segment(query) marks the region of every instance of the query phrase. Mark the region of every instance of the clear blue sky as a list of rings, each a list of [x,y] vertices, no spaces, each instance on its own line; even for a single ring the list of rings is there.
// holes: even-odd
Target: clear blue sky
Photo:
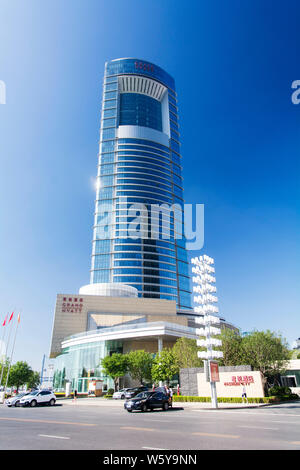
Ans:
[[[0,307],[1,319],[9,311],[22,309],[22,320],[18,335],[15,360],[27,360],[35,369],[40,370],[43,354],[49,352],[54,306],[57,293],[76,293],[79,287],[89,282],[92,229],[95,194],[91,181],[96,175],[103,70],[105,61],[120,57],[136,57],[159,64],[175,78],[178,91],[186,203],[205,203],[205,246],[201,252],[191,252],[192,257],[205,253],[215,258],[218,293],[222,315],[245,331],[268,328],[281,333],[291,343],[300,336],[299,287],[299,187],[300,107],[291,103],[291,82],[300,78],[299,44],[300,40],[300,2],[209,0],[184,2],[177,0],[88,0],[43,0],[0,0],[0,77],[7,85],[7,105],[0,105],[0,248]]]

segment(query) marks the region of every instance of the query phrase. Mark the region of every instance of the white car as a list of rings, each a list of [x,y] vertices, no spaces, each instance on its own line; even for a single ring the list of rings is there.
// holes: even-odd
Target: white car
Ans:
[[[125,394],[127,390],[131,390],[127,388],[125,388],[120,390],[116,392],[115,391],[112,397],[114,399],[125,399]]]
[[[20,406],[29,406],[34,407],[40,404],[48,404],[52,406],[56,403],[56,398],[55,394],[51,391],[47,390],[36,390],[27,395],[20,399]]]
[[[25,396],[30,394],[30,392],[24,392],[12,397],[11,397],[5,401],[5,404],[9,407],[15,406],[16,407],[20,405],[20,400]]]

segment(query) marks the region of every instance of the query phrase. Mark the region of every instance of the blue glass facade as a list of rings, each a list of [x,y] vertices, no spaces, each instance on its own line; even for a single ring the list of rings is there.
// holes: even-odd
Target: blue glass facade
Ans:
[[[119,59],[106,63],[105,69],[100,137],[99,157],[91,274],[91,283],[120,282],[137,288],[141,297],[161,298],[176,301],[179,308],[191,308],[191,296],[185,240],[176,238],[182,214],[178,217],[175,212],[171,214],[169,226],[170,237],[164,237],[164,226],[159,218],[158,225],[159,237],[154,233],[148,218],[144,227],[144,236],[136,239],[128,238],[128,224],[134,220],[128,212],[130,205],[140,203],[151,213],[151,205],[176,204],[180,211],[183,206],[183,193],[176,93],[173,79],[160,68],[153,64],[135,59]]]
[[[153,128],[162,132],[162,114],[161,103],[157,100],[144,94],[136,93],[120,93],[120,102],[119,125],[133,125]],[[116,120],[110,119],[108,121],[114,121]]]

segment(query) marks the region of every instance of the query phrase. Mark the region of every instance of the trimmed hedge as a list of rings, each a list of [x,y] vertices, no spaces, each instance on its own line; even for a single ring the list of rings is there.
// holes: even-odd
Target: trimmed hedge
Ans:
[[[211,402],[211,397],[186,396],[179,396],[173,395],[173,402]],[[248,403],[274,403],[279,401],[277,397],[256,397],[252,398],[248,398]],[[241,397],[218,397],[217,400],[221,403],[241,403],[243,402]]]

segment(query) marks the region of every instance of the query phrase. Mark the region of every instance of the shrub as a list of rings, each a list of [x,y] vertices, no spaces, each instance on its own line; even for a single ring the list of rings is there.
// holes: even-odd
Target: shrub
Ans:
[[[186,396],[173,396],[173,402],[211,402],[211,397]],[[272,403],[278,401],[277,397],[271,396],[273,397],[258,397],[248,398],[248,402],[251,403]],[[242,398],[240,397],[218,397],[217,399],[219,403],[242,403]]]
[[[291,389],[288,387],[277,386],[273,386],[273,387],[269,389],[269,393],[273,396],[284,397],[282,396],[287,396],[291,395]]]

